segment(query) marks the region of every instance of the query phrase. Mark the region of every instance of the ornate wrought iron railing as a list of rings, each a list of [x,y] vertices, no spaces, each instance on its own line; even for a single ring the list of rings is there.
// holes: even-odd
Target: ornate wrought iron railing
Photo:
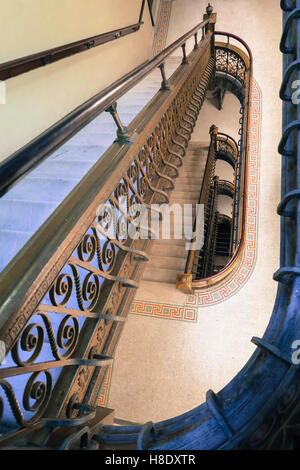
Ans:
[[[220,180],[219,183],[219,195],[225,195],[233,198],[234,197],[235,189],[235,185],[232,183],[226,180]]]
[[[206,234],[205,235],[204,246],[202,252],[202,259],[199,255],[197,262],[196,272],[192,272],[194,277],[199,278],[207,277],[212,274],[213,268],[213,263],[216,245],[217,224],[218,212],[219,179],[219,177],[215,176],[213,180],[212,190],[212,194],[211,203],[209,204],[208,223],[205,229]]]
[[[235,184],[237,189],[234,200],[234,222],[233,245],[235,249],[232,257],[229,263],[219,272],[215,275],[200,279],[193,279],[191,267],[193,263],[189,261],[186,267],[189,270],[182,274],[178,275],[177,288],[191,292],[195,290],[215,285],[222,281],[236,269],[240,262],[245,244],[246,238],[245,230],[247,190],[248,158],[249,145],[248,141],[250,110],[250,102],[252,82],[253,64],[252,54],[249,48],[245,42],[237,36],[229,33],[221,32],[215,32],[215,36],[221,36],[226,38],[226,42],[215,41],[216,71],[216,82],[217,86],[230,89],[240,100],[242,108],[242,116],[240,120],[241,126],[241,137],[238,163],[235,169]],[[230,42],[231,39],[240,45],[240,48]],[[237,145],[234,141],[234,143],[235,153]],[[187,256],[194,258],[194,255]]]
[[[211,126],[210,131],[210,143],[203,178],[199,200],[199,204],[201,204],[205,207],[204,218],[206,241],[204,248],[199,251],[190,250],[187,259],[185,273],[177,275],[176,284],[177,289],[191,289],[190,282],[192,272],[196,272],[199,276],[203,275],[198,271],[203,272],[203,266],[199,266],[199,259],[202,259],[203,264],[207,246],[207,237],[210,232],[207,227],[211,228],[212,220],[218,192],[214,180],[216,160],[215,156],[216,146],[216,142],[218,130],[216,126]],[[195,220],[194,227],[194,233],[197,226],[197,220]]]
[[[213,268],[212,270],[217,272],[216,267],[218,267],[218,271],[223,268],[226,263],[222,262],[222,264],[216,261],[216,257],[228,258],[233,255],[230,251],[231,247],[232,225],[232,219],[230,216],[218,212],[217,217],[217,224],[216,222],[217,227],[215,236],[216,238],[215,243],[215,247],[213,263]],[[220,190],[222,182],[220,182],[219,187],[219,193],[220,195]],[[224,229],[225,226],[226,232]]]
[[[147,257],[146,251],[152,239],[139,237],[137,230],[137,213],[129,211],[139,204],[147,209],[151,203],[167,202],[180,166],[208,86],[213,76],[215,62],[212,42],[215,16],[209,11],[203,22],[166,49],[152,60],[121,80],[118,84],[81,107],[28,146],[32,157],[34,149],[39,149],[36,163],[109,105],[119,127],[118,139],[109,149],[4,270],[0,278],[0,338],[6,346],[6,361],[0,368],[0,445],[55,447],[67,448],[68,428],[73,431],[87,423],[98,433],[101,414],[97,405],[100,390],[119,338]],[[112,102],[157,66],[162,69],[163,87],[126,130],[122,129]],[[167,83],[163,67],[164,61],[178,46],[183,48],[183,62]],[[184,44],[190,36],[195,36],[195,48],[187,57]],[[134,230],[136,236],[125,236],[126,228]],[[16,174],[9,178],[9,184],[20,176],[18,169]],[[200,28],[203,34],[199,43],[196,34]],[[134,131],[135,139],[127,139]],[[29,167],[34,163],[30,156]]]
[[[227,35],[227,41],[226,45],[217,45],[216,50],[216,65],[218,73],[220,74],[224,73],[227,78],[228,74],[234,81],[238,82],[244,89],[246,85],[247,73],[247,69],[246,62],[242,56],[241,57],[241,52],[233,47],[229,43],[231,35]]]
[[[283,68],[283,86],[281,90],[283,102],[283,134],[279,146],[279,152],[282,156],[282,200],[278,208],[278,213],[281,217],[281,250],[280,269],[274,274],[274,278],[279,284],[272,315],[263,339],[253,338],[252,341],[257,347],[256,351],[235,378],[216,395],[211,390],[207,392],[205,403],[182,415],[160,423],[148,423],[143,426],[128,427],[124,429],[106,425],[97,439],[106,444],[113,443],[114,448],[123,447],[128,443],[139,448],[153,449],[248,450],[299,450],[300,402],[299,348],[300,326],[299,309],[300,271],[299,249],[300,245],[300,226],[299,222],[300,204],[300,150],[299,146],[300,128],[300,109],[297,100],[292,101],[291,82],[288,77],[300,80],[300,61],[299,57],[300,35],[300,0],[291,1],[281,0],[281,6],[283,10],[284,28],[281,50],[284,55]],[[290,75],[292,66],[294,77]]]
[[[201,251],[190,250],[187,257],[187,261],[184,273],[178,274],[176,285],[178,289],[193,292],[193,281],[204,279],[211,277],[214,273],[213,267],[214,265],[213,260],[215,252],[216,234],[216,220],[218,208],[218,195],[228,193],[233,199],[233,206],[232,210],[234,223],[231,236],[230,249],[231,253],[234,242],[234,236],[236,232],[238,196],[238,184],[240,161],[240,156],[237,143],[231,137],[226,134],[218,132],[218,128],[213,125],[210,130],[210,144],[200,193],[199,204],[204,206],[204,243]],[[215,177],[215,172],[216,162],[218,159],[226,161],[233,167],[235,176],[234,183],[222,181]],[[197,226],[197,219],[194,224],[194,234]]]
[[[218,133],[217,147],[216,150],[217,159],[222,159],[231,165],[234,171],[234,181],[231,187],[232,189],[228,195],[232,195],[233,199],[233,203],[232,218],[233,219],[232,226],[231,242],[230,251],[232,257],[238,243],[238,233],[239,229],[238,225],[239,203],[239,193],[240,185],[239,187],[240,177],[240,155],[239,146],[233,138],[226,134],[222,133]],[[226,181],[226,186],[231,185],[231,183]],[[222,185],[222,182],[219,183]]]

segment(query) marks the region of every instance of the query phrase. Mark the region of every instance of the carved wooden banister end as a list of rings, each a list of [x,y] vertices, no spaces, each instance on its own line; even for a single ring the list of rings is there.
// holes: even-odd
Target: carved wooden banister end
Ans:
[[[192,284],[193,279],[191,274],[179,273],[181,274],[177,274],[176,281],[176,287],[179,291],[180,290],[190,293],[193,293]]]
[[[211,126],[209,131],[210,135],[214,134],[217,135],[219,131],[219,128],[217,126],[213,125]]]

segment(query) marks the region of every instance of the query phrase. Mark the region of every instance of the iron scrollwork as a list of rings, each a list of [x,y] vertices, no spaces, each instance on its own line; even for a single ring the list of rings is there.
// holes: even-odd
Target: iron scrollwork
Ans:
[[[115,343],[112,338],[121,326],[119,319],[127,315],[126,304],[130,291],[138,286],[135,277],[141,263],[148,259],[145,249],[149,241],[138,238],[132,240],[126,236],[128,226],[135,226],[138,215],[134,213],[134,204],[140,204],[146,208],[151,204],[167,202],[180,166],[199,112],[203,103],[206,90],[214,69],[214,60],[210,55],[210,44],[190,67],[189,74],[173,97],[168,107],[153,124],[152,132],[144,137],[144,144],[135,149],[135,157],[124,172],[119,182],[105,201],[100,194],[98,204],[101,208],[95,215],[93,222],[87,225],[84,235],[78,240],[68,261],[45,290],[43,299],[32,311],[30,317],[16,334],[14,343],[9,347],[6,362],[0,368],[0,389],[3,393],[0,398],[0,418],[1,432],[0,441],[3,445],[21,429],[33,431],[33,424],[53,426],[57,419],[70,420],[86,416],[86,409],[96,405],[97,393],[112,359]]]
[[[216,49],[216,68],[218,72],[222,72],[230,76],[239,81],[243,88],[246,86],[247,71],[245,62],[241,56],[230,48],[218,46]]]

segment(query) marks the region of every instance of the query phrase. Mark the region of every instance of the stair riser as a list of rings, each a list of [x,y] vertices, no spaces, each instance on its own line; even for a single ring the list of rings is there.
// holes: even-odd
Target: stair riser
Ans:
[[[2,197],[0,205],[0,244],[3,248],[0,253],[0,270],[6,266],[30,238],[31,234],[37,230],[51,215],[57,207],[71,192],[78,183],[87,173],[96,161],[100,159],[103,154],[116,138],[116,126],[111,116],[107,113],[102,113],[38,166]],[[161,72],[157,69],[144,80],[118,100],[118,109],[121,120],[126,126],[135,117],[160,89],[161,83]],[[180,64],[181,58],[166,61],[165,68],[166,76],[170,77]]]
[[[148,269],[146,268],[145,272],[144,270],[143,280],[153,281],[160,282],[176,284],[176,277],[178,273],[177,270],[162,270]]]
[[[150,253],[152,255],[171,258],[172,256],[178,258],[182,257],[186,258],[188,251],[184,249],[184,246],[178,246],[171,244],[172,242],[167,246],[162,246],[156,243],[155,244],[152,249]]]
[[[187,179],[194,178],[202,178],[204,174],[204,169],[202,170],[201,168],[200,170],[193,168],[189,169],[183,168],[179,173],[179,174],[178,178],[189,178]]]
[[[201,184],[199,189],[199,184],[195,184],[181,183],[181,181],[177,181],[175,186],[175,190],[179,192],[183,192],[188,193],[189,191],[194,192],[198,192],[200,195],[201,186]]]
[[[179,271],[183,271],[185,267],[186,262],[186,258],[179,258],[165,257],[153,256],[151,259],[151,265],[147,266],[147,269],[150,270],[151,268],[156,269],[164,270],[165,268],[166,270],[173,269]]]

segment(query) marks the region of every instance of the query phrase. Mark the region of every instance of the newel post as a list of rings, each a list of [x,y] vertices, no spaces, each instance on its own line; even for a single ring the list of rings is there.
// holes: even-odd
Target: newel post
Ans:
[[[192,285],[193,279],[193,275],[190,273],[179,273],[181,274],[177,274],[176,281],[176,289],[183,291],[190,294],[193,294],[193,289]]]
[[[219,128],[214,125],[213,124],[210,128],[209,133],[210,133],[211,143],[213,143],[216,151],[216,145],[217,137],[219,130]]]

